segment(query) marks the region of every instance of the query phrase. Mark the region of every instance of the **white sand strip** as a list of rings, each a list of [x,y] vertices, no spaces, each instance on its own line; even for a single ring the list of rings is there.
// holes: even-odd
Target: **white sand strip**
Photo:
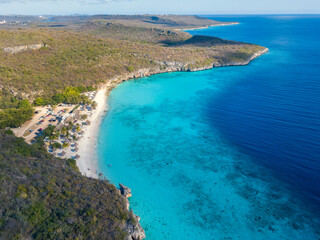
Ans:
[[[97,107],[93,112],[92,116],[88,116],[88,119],[91,123],[84,131],[83,137],[78,141],[79,147],[78,155],[81,157],[77,160],[77,164],[82,174],[88,177],[98,178],[98,172],[97,174],[98,166],[96,151],[97,142],[99,131],[100,125],[107,109],[107,95],[106,97],[107,87],[105,86],[98,90],[95,99],[94,99],[97,103]]]

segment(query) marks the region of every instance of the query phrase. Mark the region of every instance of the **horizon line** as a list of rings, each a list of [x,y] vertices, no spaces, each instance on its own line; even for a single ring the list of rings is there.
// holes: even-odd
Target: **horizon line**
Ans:
[[[113,15],[117,16],[126,15],[200,15],[204,16],[217,15],[231,15],[229,16],[238,15],[288,15],[320,15],[320,11],[319,13],[125,13],[127,14],[119,13],[100,13],[92,14],[80,13],[60,14],[20,14],[16,13],[0,14],[0,16],[88,16],[107,15]]]

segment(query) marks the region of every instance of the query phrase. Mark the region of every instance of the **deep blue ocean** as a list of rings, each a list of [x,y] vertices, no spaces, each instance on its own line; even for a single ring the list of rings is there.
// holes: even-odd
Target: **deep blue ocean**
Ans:
[[[268,47],[270,51],[246,66],[218,68],[195,73],[168,73],[125,82],[112,91],[109,101],[110,110],[104,119],[101,127],[97,151],[100,171],[114,184],[123,183],[132,189],[133,196],[130,200],[131,209],[142,218],[141,224],[146,231],[147,239],[193,239],[320,239],[320,50],[320,15],[254,15],[248,16],[205,16],[220,21],[237,21],[241,24],[189,31],[193,35],[199,34],[252,43]]]

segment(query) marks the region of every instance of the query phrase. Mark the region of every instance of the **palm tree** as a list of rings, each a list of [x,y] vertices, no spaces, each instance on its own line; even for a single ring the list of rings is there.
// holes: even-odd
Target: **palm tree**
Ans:
[[[64,125],[61,130],[61,132],[64,136],[67,132],[67,130]]]

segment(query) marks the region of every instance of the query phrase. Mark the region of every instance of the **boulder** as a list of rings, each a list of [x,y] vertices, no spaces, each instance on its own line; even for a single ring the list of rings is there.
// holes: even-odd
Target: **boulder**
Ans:
[[[119,185],[120,189],[122,195],[127,198],[132,197],[132,193],[130,188],[127,187],[120,183]]]
[[[126,229],[128,233],[127,239],[130,239],[130,236],[132,240],[141,240],[146,238],[145,232],[143,228],[141,227],[139,223],[137,223],[133,225],[131,224],[127,224]]]

